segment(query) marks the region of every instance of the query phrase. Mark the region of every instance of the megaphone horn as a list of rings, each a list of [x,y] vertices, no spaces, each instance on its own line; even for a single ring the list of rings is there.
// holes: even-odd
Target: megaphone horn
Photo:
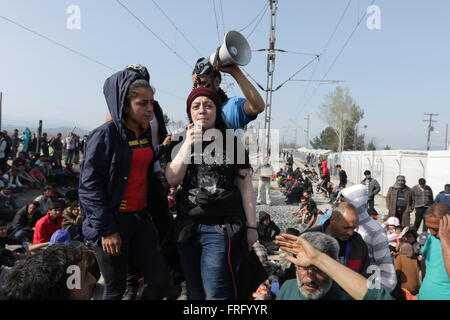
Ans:
[[[251,49],[248,42],[244,36],[240,33],[236,31],[229,31],[224,38],[224,43],[215,52],[210,55],[210,62],[212,65],[227,66],[236,64],[243,66],[247,65],[251,59]]]

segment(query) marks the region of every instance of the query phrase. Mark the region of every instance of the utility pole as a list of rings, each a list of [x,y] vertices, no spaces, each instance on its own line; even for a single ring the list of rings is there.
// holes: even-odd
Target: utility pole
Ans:
[[[275,47],[276,37],[275,39],[276,22],[277,6],[278,0],[269,0],[271,13],[271,23],[270,28],[269,47],[267,57],[267,77],[265,109],[265,122],[264,127],[266,135],[266,139],[265,143],[266,147],[266,156],[268,157],[270,154],[270,130],[271,118],[272,104],[273,82],[273,75],[275,68]]]
[[[427,147],[427,151],[429,151],[431,147],[431,132],[434,131],[433,123],[436,123],[437,121],[432,119],[434,115],[435,116],[439,116],[439,114],[429,113],[424,113],[425,116],[429,116],[429,119],[427,120],[423,120],[424,122],[428,122],[428,128]]]
[[[308,150],[309,146],[309,139],[310,123],[310,115],[307,115],[305,118],[305,120],[307,120],[306,138],[306,147]]]

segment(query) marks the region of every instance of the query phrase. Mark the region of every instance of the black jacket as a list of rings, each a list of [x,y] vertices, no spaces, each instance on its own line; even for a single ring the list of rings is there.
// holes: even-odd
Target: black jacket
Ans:
[[[33,228],[38,220],[43,217],[41,211],[37,210],[33,215],[29,221],[28,217],[28,213],[27,213],[29,205],[25,205],[27,206],[22,207],[16,214],[12,222],[11,231],[13,233],[25,228]]]
[[[132,151],[128,143],[127,129],[122,125],[122,111],[124,104],[126,92],[131,83],[139,79],[145,79],[139,73],[129,70],[124,70],[113,75],[106,80],[104,87],[104,95],[113,120],[108,122],[97,128],[91,133],[87,141],[84,159],[81,167],[79,193],[80,205],[83,216],[83,234],[87,240],[96,240],[100,236],[107,236],[118,232],[115,215],[118,211],[126,185],[131,166],[131,157]],[[155,178],[153,164],[160,156],[164,149],[162,145],[155,148],[153,159],[148,171],[148,179],[149,183]],[[147,138],[151,143],[151,130],[147,130],[140,139]],[[148,188],[149,194],[147,198],[151,199],[152,188]]]
[[[346,170],[340,170],[339,174],[339,178],[340,180],[339,185],[346,186],[347,182],[347,175],[345,171]]]
[[[263,211],[259,213],[259,222],[257,228],[258,234],[258,238],[259,242],[263,244],[269,243],[274,241],[276,236],[280,234],[280,228],[272,221],[271,220],[269,224],[265,229],[262,225],[262,221],[267,217],[271,218],[270,217],[270,215]]]

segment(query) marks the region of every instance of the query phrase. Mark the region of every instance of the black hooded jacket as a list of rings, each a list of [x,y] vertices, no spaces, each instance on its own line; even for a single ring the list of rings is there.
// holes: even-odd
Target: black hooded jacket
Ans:
[[[258,240],[264,245],[265,243],[269,243],[274,241],[276,236],[280,234],[280,229],[271,219],[268,226],[264,228],[262,224],[262,221],[267,217],[271,218],[269,214],[263,211],[262,210],[259,214],[259,222],[257,227],[258,235]]]
[[[84,218],[83,223],[83,234],[87,240],[96,240],[101,236],[107,236],[118,232],[115,215],[118,211],[126,187],[132,160],[132,151],[128,143],[130,139],[129,130],[122,125],[122,112],[128,87],[136,80],[143,79],[148,81],[141,74],[131,70],[124,70],[114,74],[105,81],[104,88],[104,93],[108,108],[113,120],[105,123],[93,131],[88,138],[86,145],[85,157],[81,166],[79,193],[80,207]],[[148,181],[155,179],[153,167],[154,162],[159,159],[165,148],[161,145],[153,150],[153,159],[148,171]],[[139,139],[148,138],[151,148],[151,130],[147,130]],[[149,193],[149,204],[151,198]]]

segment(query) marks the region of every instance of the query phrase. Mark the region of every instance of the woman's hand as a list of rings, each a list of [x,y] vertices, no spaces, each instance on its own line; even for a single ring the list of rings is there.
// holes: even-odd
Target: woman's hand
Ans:
[[[247,229],[247,234],[248,250],[251,251],[252,249],[253,244],[258,240],[258,235],[257,230],[253,229]]]
[[[168,146],[169,146],[172,140],[172,134],[168,133],[166,137],[162,144],[167,147]]]
[[[106,237],[102,237],[102,247],[104,252],[109,255],[116,256],[120,255],[121,251],[122,241],[119,233],[115,233]]]
[[[198,127],[195,126],[194,123],[192,123],[188,125],[188,128],[186,134],[186,143],[188,143],[188,145],[192,145],[194,144],[202,141],[202,130],[199,130]]]

